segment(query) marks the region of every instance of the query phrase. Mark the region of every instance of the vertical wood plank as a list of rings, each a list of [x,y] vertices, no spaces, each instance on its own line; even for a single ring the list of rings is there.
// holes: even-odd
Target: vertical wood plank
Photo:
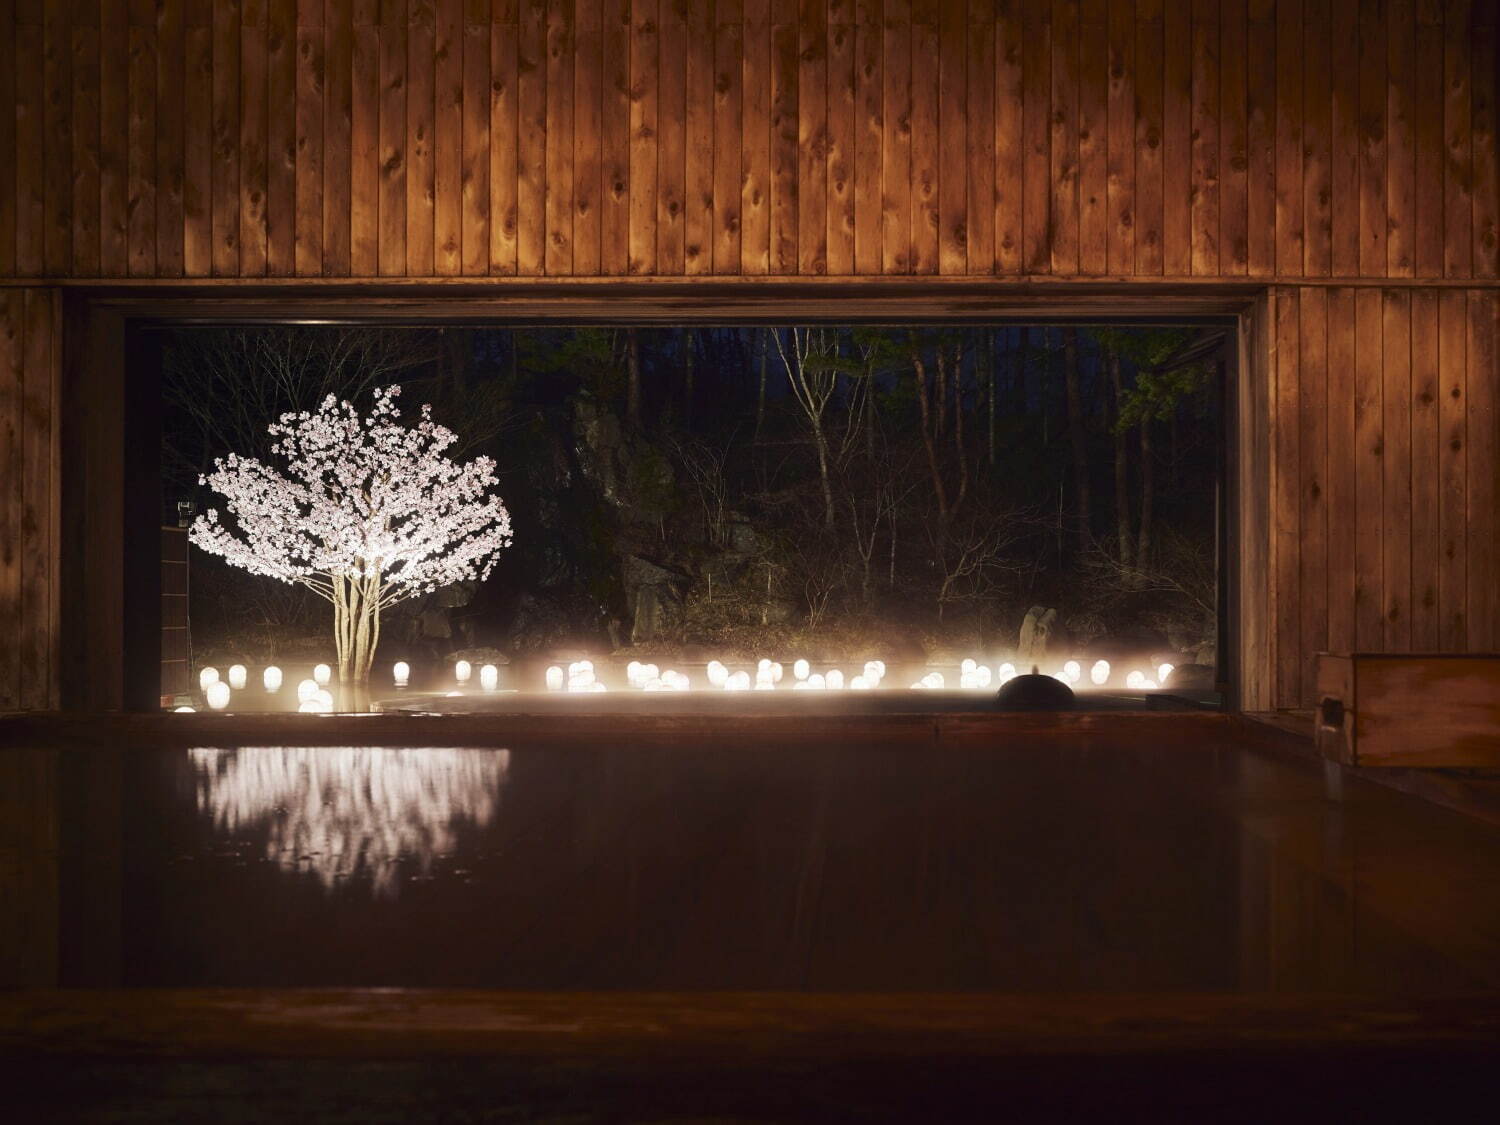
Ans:
[[[1334,276],[1351,277],[1359,274],[1360,226],[1359,155],[1360,151],[1359,118],[1360,56],[1358,38],[1358,0],[1332,0],[1329,65],[1331,87],[1330,198],[1331,272]]]
[[[427,277],[434,273],[435,251],[435,180],[434,135],[436,108],[435,10],[430,0],[413,0],[408,9],[406,90],[406,274],[415,277]],[[301,213],[299,205],[299,248],[301,243]],[[299,204],[302,178],[299,162]],[[541,215],[539,198],[537,216]]]
[[[1492,6],[1482,13],[1476,13],[1472,47],[1471,159],[1473,172],[1472,268],[1475,278],[1495,278],[1500,270],[1500,196],[1500,169],[1497,165],[1496,123],[1497,44],[1496,11]]]
[[[213,5],[212,92],[213,119],[212,130],[213,157],[211,171],[212,272],[214,276],[233,277],[239,273],[240,183],[239,138],[240,116],[240,0],[226,0]]]
[[[433,272],[439,276],[455,276],[462,272],[462,242],[464,155],[463,141],[464,129],[463,14],[461,0],[437,0],[434,45],[434,116],[432,138],[433,164],[433,237],[434,249]],[[571,149],[571,129],[567,141]]]
[[[1369,288],[1358,290],[1355,300],[1355,385],[1354,389],[1355,431],[1355,567],[1356,642],[1363,651],[1378,651],[1383,643],[1382,597],[1383,575],[1383,457],[1384,447],[1382,389],[1383,367],[1382,327],[1383,319],[1381,290]]]
[[[1078,103],[1079,188],[1079,272],[1088,275],[1102,275],[1107,270],[1111,215],[1108,205],[1108,180],[1109,158],[1107,119],[1110,78],[1107,16],[1108,0],[1082,0],[1080,8],[1079,84]]]
[[[1328,354],[1327,325],[1327,295],[1323,289],[1309,286],[1299,292],[1299,466],[1300,522],[1298,532],[1300,569],[1298,576],[1301,660],[1301,700],[1314,701],[1317,654],[1328,649],[1328,567],[1329,511],[1327,505],[1328,416],[1327,403]]]
[[[380,76],[380,32],[378,24],[354,25],[351,67],[350,246],[351,273],[357,277],[375,277],[379,272],[380,199],[381,185],[380,126],[381,81]],[[488,50],[487,36],[482,49]]]
[[[631,9],[630,71],[629,240],[628,273],[633,274],[655,274],[657,270],[658,169],[658,0],[634,0]]]
[[[544,269],[547,274],[565,276],[573,273],[573,228],[575,199],[573,175],[574,139],[574,117],[573,8],[571,0],[550,0],[546,7],[545,146],[545,222]]]
[[[939,268],[941,160],[942,131],[939,114],[941,56],[937,0],[914,0],[912,7],[910,150],[911,154],[910,225],[912,273],[936,274]]]
[[[1303,155],[1301,208],[1303,240],[1302,269],[1309,277],[1327,277],[1332,271],[1332,146],[1333,119],[1330,52],[1331,20],[1330,0],[1302,0],[1304,12],[1302,78],[1302,143]],[[1282,109],[1278,98],[1278,197],[1283,186],[1280,178]],[[1282,58],[1281,33],[1282,3],[1296,0],[1277,0],[1278,60]],[[1278,251],[1278,272],[1291,273],[1298,268],[1294,260],[1283,261]]]
[[[798,29],[795,22],[772,23],[771,36],[771,115],[770,271],[777,275],[790,275],[798,272],[799,222],[800,207],[798,174],[799,152],[799,100]],[[819,234],[824,228],[821,221],[818,226]]]
[[[1134,0],[1108,0],[1107,183],[1107,217],[1108,225],[1107,272],[1114,276],[1129,276],[1135,272],[1135,223],[1136,219],[1135,144],[1137,101],[1135,81],[1136,59],[1136,11]]]
[[[269,103],[277,109],[269,113],[267,191],[265,214],[267,231],[267,272],[273,276],[292,276],[297,270],[297,218],[298,196],[297,170],[299,133],[296,109],[298,97],[298,0],[270,0],[267,47],[267,84]]]
[[[1355,597],[1356,576],[1355,535],[1351,533],[1351,517],[1356,514],[1355,446],[1355,297],[1352,288],[1335,288],[1327,291],[1327,473],[1326,506],[1331,518],[1328,545],[1328,646],[1332,652],[1352,652],[1356,646]],[[1336,518],[1340,520],[1336,533],[1332,521]]]
[[[58,277],[68,276],[73,266],[73,203],[74,199],[72,106],[73,86],[72,74],[73,50],[71,28],[62,4],[54,2],[47,5],[43,33],[44,117],[45,235],[44,239],[45,273]]]
[[[964,95],[967,111],[966,146],[966,270],[973,275],[991,274],[996,269],[997,247],[995,235],[996,201],[995,91],[997,74],[995,53],[996,33],[993,4],[978,0],[970,0],[967,6],[966,53],[966,89]]]
[[[0,648],[0,712],[20,708],[20,646],[15,642],[21,637],[22,617],[21,582],[22,578],[21,531],[24,432],[22,424],[25,336],[24,289],[12,288],[0,290],[0,634],[8,639]],[[9,30],[0,24],[0,31]]]
[[[661,5],[658,37],[657,94],[657,127],[656,273],[675,276],[684,274],[686,257],[686,107],[688,36],[684,0],[666,0]]]
[[[996,7],[994,59],[995,66],[994,151],[994,190],[995,268],[997,273],[1014,274],[1022,271],[1025,240],[1023,168],[1027,159],[1027,118],[1024,110],[1023,17],[1021,0],[1000,0]]]
[[[1439,571],[1440,642],[1443,650],[1461,652],[1468,648],[1467,582],[1468,536],[1467,394],[1468,390],[1467,337],[1467,299],[1463,290],[1443,290],[1439,297],[1438,355],[1440,388],[1439,420],[1441,440],[1439,515],[1440,556]]]
[[[1219,138],[1219,224],[1220,272],[1227,275],[1244,275],[1249,270],[1248,193],[1249,146],[1248,128],[1247,11],[1245,0],[1224,0],[1222,5],[1219,44],[1219,82],[1220,129]]]
[[[597,271],[607,275],[621,275],[627,271],[629,248],[629,139],[631,98],[629,65],[630,21],[629,0],[604,0],[600,17],[599,138],[598,236]]]
[[[806,274],[823,274],[827,272],[828,184],[828,161],[829,157],[826,5],[824,0],[802,0],[797,25],[796,114],[797,118],[796,213],[797,245],[795,272]]]
[[[324,140],[322,217],[322,272],[328,276],[349,276],[352,268],[352,219],[353,45],[352,0],[326,0],[324,15]]]
[[[241,10],[239,118],[240,172],[239,197],[239,273],[244,276],[262,276],[267,270],[268,125],[271,112],[268,85],[268,11],[265,0],[246,0]]]
[[[380,276],[404,276],[407,272],[407,179],[406,157],[407,135],[407,29],[405,4],[384,0],[378,33],[380,50],[380,91],[379,124],[380,179],[379,198],[378,264]]]
[[[130,123],[128,95],[131,32],[128,18],[136,14],[133,9],[119,3],[101,3],[101,30],[99,46],[99,261],[98,272],[104,276],[124,277],[128,271],[128,184]]]
[[[518,130],[516,211],[517,215],[517,272],[522,275],[539,275],[545,272],[547,233],[546,221],[547,47],[546,3],[542,0],[524,0],[520,10],[516,71]]]
[[[1497,617],[1500,613],[1500,570],[1497,566],[1497,479],[1500,475],[1500,458],[1497,454],[1497,360],[1496,337],[1500,299],[1494,289],[1470,289],[1468,295],[1466,435],[1468,448],[1468,475],[1467,492],[1469,551],[1467,582],[1469,645],[1471,651],[1494,652],[1500,640]]]
[[[715,108],[714,77],[715,12],[713,3],[706,1],[686,6],[685,18],[687,33],[686,62],[686,113],[683,211],[684,273],[692,275],[704,275],[712,272],[713,231],[713,157]]]
[[[968,77],[967,73],[969,29],[967,3],[962,0],[949,0],[940,6],[938,33],[938,89],[937,136],[938,272],[945,274],[968,273],[968,146],[969,124],[967,116]]]
[[[1137,5],[1135,82],[1137,111],[1135,134],[1136,246],[1135,273],[1143,276],[1160,275],[1164,268],[1163,245],[1163,140],[1164,136],[1163,93],[1164,69],[1163,29],[1160,0],[1139,0]]]
[[[1275,608],[1274,612],[1275,694],[1282,707],[1300,698],[1302,670],[1299,578],[1301,563],[1299,544],[1301,467],[1300,462],[1300,308],[1296,289],[1275,290],[1275,370],[1274,431],[1275,453],[1272,495],[1274,547]]]
[[[739,274],[741,261],[741,157],[744,122],[742,97],[744,17],[740,0],[718,0],[715,10],[716,20],[714,51],[714,144],[713,149],[714,213],[713,272],[719,275]]]
[[[151,277],[157,273],[157,200],[158,178],[157,151],[157,73],[159,62],[157,51],[157,28],[154,17],[150,25],[134,24],[129,31],[129,104],[127,188],[127,272],[133,277]]]
[[[1384,276],[1387,267],[1386,194],[1387,162],[1386,158],[1387,64],[1385,0],[1362,0],[1360,7],[1359,179],[1360,244],[1359,255],[1360,274],[1366,277]]]
[[[31,288],[25,290],[22,416],[21,598],[23,625],[20,643],[20,704],[23,709],[44,709],[56,705],[54,653],[57,633],[55,580],[57,541],[56,423],[58,340],[59,321],[56,290]]]
[[[827,273],[846,277],[855,273],[855,190],[859,96],[859,82],[856,71],[857,34],[854,24],[842,22],[828,25],[828,140]]]
[[[1440,535],[1441,451],[1438,312],[1439,294],[1433,289],[1414,289],[1411,296],[1411,513],[1412,651],[1438,651],[1441,647],[1440,580],[1441,539]]]
[[[211,27],[189,24],[184,31],[186,53],[182,103],[183,109],[182,248],[183,272],[188,276],[207,276],[212,270],[213,131],[213,37]]]
[[[1220,25],[1219,0],[1194,0],[1192,18],[1192,88],[1191,115],[1192,139],[1191,271],[1194,275],[1213,276],[1218,274],[1220,265],[1219,226],[1220,206],[1219,127]]]
[[[742,107],[741,270],[745,274],[764,275],[770,270],[771,222],[771,149],[772,91],[771,34],[769,0],[744,0]]]
[[[911,30],[909,3],[905,0],[885,0],[883,7],[882,63],[881,224],[881,270],[889,275],[911,272],[910,198],[911,176]]]
[[[47,193],[47,172],[45,156],[45,121],[44,32],[40,25],[19,23],[15,28],[14,54],[15,124],[14,135],[16,200],[14,217],[15,231],[14,269],[19,276],[41,275],[46,267]]]
[[[603,100],[602,11],[600,0],[578,0],[575,16],[573,176],[574,194],[573,231],[573,271],[578,276],[596,276],[601,270],[601,218],[603,130],[602,117]]]
[[[1383,361],[1382,384],[1383,433],[1382,443],[1383,495],[1382,532],[1383,544],[1382,577],[1383,649],[1396,652],[1412,650],[1412,490],[1413,472],[1411,432],[1411,307],[1409,290],[1392,288],[1383,291]]]
[[[16,157],[17,89],[16,26],[12,0],[0,0],[0,81],[0,158],[9,164]],[[9,169],[0,178],[0,276],[12,276],[16,271],[17,176]],[[4,672],[0,670],[0,699],[4,698]],[[0,531],[3,531],[3,519],[0,519]],[[0,626],[5,622],[0,614]]]
[[[1051,56],[1051,109],[1050,172],[1052,184],[1051,217],[1051,272],[1058,274],[1076,274],[1079,267],[1079,163],[1078,103],[1079,43],[1078,0],[1054,0],[1052,17]]]
[[[1472,274],[1472,161],[1473,149],[1470,38],[1471,13],[1470,0],[1448,0],[1445,13],[1444,32],[1444,62],[1445,96],[1444,123],[1446,143],[1444,223],[1444,275],[1453,278],[1466,278]]]
[[[1163,169],[1163,272],[1169,276],[1189,276],[1193,268],[1193,210],[1197,187],[1194,177],[1194,49],[1191,5],[1185,2],[1164,3]]]
[[[323,229],[323,182],[324,38],[321,23],[321,6],[317,6],[318,22],[313,27],[302,23],[296,33],[295,162],[295,270],[298,275],[313,276],[322,274]],[[299,23],[312,15],[299,6]],[[304,0],[304,7],[316,1]]]
[[[1029,274],[1046,274],[1052,270],[1053,192],[1052,167],[1052,41],[1054,32],[1052,6],[1048,0],[1023,0],[1022,44],[1023,124],[1025,151],[1022,166],[1023,218],[1022,271]]]
[[[71,271],[74,276],[94,276],[100,273],[100,63],[99,8],[91,6],[87,11],[87,22],[77,21],[72,26],[72,100],[71,109],[72,171],[72,254]]]
[[[520,29],[513,16],[511,22],[505,23],[498,17],[513,14],[497,3],[491,7],[495,15],[491,27],[490,54],[490,206],[490,271],[497,275],[515,275],[518,271],[519,207],[519,134],[520,128],[518,86],[519,44]]]
[[[1441,0],[1422,0],[1416,5],[1417,15],[1413,68],[1414,130],[1414,192],[1410,237],[1413,245],[1414,271],[1418,277],[1442,277],[1444,270],[1444,171],[1446,160],[1446,142],[1444,128],[1445,97],[1444,50]]]
[[[1386,116],[1387,155],[1386,205],[1387,209],[1386,274],[1395,277],[1412,277],[1415,269],[1415,257],[1413,221],[1415,192],[1414,111],[1414,81],[1415,21],[1413,0],[1388,0]]]
[[[1275,20],[1276,0],[1251,0],[1247,29],[1246,130],[1247,160],[1246,185],[1247,271],[1250,276],[1265,276],[1276,272],[1277,254],[1276,231],[1276,126],[1277,30]],[[1299,193],[1303,186],[1300,174],[1296,187]]]
[[[1310,67],[1316,48],[1309,43],[1306,64],[1304,60],[1304,34],[1313,35],[1313,31],[1304,27],[1302,0],[1278,0],[1276,7],[1276,167],[1275,186],[1276,210],[1277,274],[1288,276],[1309,272],[1304,257],[1306,191],[1316,173],[1314,138],[1327,116],[1317,96],[1316,83],[1310,70],[1306,72],[1309,79],[1304,105],[1304,64]],[[1318,0],[1308,0],[1307,20],[1315,19]],[[1315,214],[1315,201],[1306,211],[1309,217]],[[1308,168],[1304,171],[1304,144],[1307,149]]]

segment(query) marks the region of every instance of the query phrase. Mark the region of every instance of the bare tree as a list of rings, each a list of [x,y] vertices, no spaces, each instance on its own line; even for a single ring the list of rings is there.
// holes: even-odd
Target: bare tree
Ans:
[[[771,334],[789,378],[794,395],[810,428],[817,454],[824,509],[824,525],[831,528],[835,522],[835,508],[830,478],[830,453],[825,424],[825,414],[837,388],[839,369],[835,337],[830,331],[820,328],[794,328],[789,330],[791,352],[787,350],[779,331]]]
[[[1090,539],[1091,509],[1087,444],[1080,386],[1078,346],[1078,330],[1071,326],[1063,329],[1063,355],[1069,434],[1073,465],[1076,530],[1080,552],[1086,550]]]

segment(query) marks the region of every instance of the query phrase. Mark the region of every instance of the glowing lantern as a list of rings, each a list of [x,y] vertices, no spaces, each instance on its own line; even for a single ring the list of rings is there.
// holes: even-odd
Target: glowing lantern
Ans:
[[[820,673],[811,673],[805,681],[806,685],[809,690],[826,690],[827,684],[825,676]]]
[[[217,669],[211,666],[202,668],[199,675],[200,688],[206,692],[210,684],[220,681],[220,675]]]
[[[751,685],[748,671],[740,670],[726,677],[722,685],[725,690],[736,691],[749,690]]]
[[[934,671],[924,676],[922,681],[927,688],[931,689],[941,689],[945,687],[945,679],[942,673]]]
[[[244,665],[234,664],[228,671],[228,679],[229,685],[234,691],[243,690],[247,681],[247,671]]]
[[[393,676],[395,688],[404,688],[408,686],[410,673],[409,665],[403,661],[397,661],[393,667]]]
[[[1063,682],[1070,684],[1076,683],[1081,679],[1082,673],[1081,665],[1075,660],[1069,660],[1063,665],[1062,678]]]
[[[793,671],[795,679],[799,681],[806,681],[809,677],[811,673],[810,663],[804,659],[798,659],[793,666]]]
[[[977,662],[971,658],[966,658],[961,662],[960,669],[961,675],[972,674],[975,670],[977,666]]]
[[[216,680],[207,686],[206,693],[207,701],[213,710],[223,710],[230,702],[231,691],[229,684],[220,680]]]
[[[465,684],[469,681],[472,670],[470,663],[466,660],[460,660],[455,663],[454,669],[455,679],[457,683],[461,685]]]
[[[487,664],[480,669],[480,683],[483,690],[489,692],[496,690],[498,683],[498,670],[495,665]]]
[[[761,658],[757,664],[757,676],[765,675],[767,677],[771,675],[772,661],[768,658]]]
[[[559,666],[551,666],[546,670],[545,677],[546,688],[551,691],[557,691],[562,689],[564,685],[564,670]]]
[[[706,667],[706,675],[711,685],[717,687],[723,687],[727,681],[729,674],[726,666],[717,660],[711,660]]]
[[[872,684],[864,674],[854,676],[850,681],[849,689],[857,691],[869,690]]]
[[[195,713],[196,709],[191,706],[185,705],[183,706],[179,706],[173,709],[177,713]]]
[[[1111,669],[1109,662],[1101,659],[1095,662],[1090,671],[1090,679],[1094,685],[1101,686],[1107,683]]]
[[[331,669],[327,664],[319,663],[313,670],[313,678],[320,687],[326,686],[329,682],[331,678]]]
[[[771,691],[775,690],[775,685],[768,679],[757,679],[754,685],[754,690],[759,691]]]
[[[976,686],[982,689],[990,686],[992,679],[992,673],[990,669],[987,665],[980,665],[976,671]]]
[[[297,691],[298,703],[304,703],[315,698],[320,689],[316,681],[311,679],[304,679],[298,683]]]
[[[626,670],[627,682],[633,686],[642,686],[645,682],[641,674],[643,666],[640,661],[632,660],[627,665]]]
[[[263,670],[263,682],[264,690],[269,693],[278,692],[281,688],[283,680],[283,673],[279,667],[272,665]]]
[[[772,662],[770,667],[771,673],[771,682],[774,684],[780,683],[783,678],[784,672],[783,666],[778,662]]]
[[[316,699],[310,699],[300,703],[298,709],[299,713],[323,713],[325,710],[321,702]]]
[[[831,690],[842,690],[845,686],[845,679],[844,675],[840,669],[832,669],[825,675],[825,683],[827,688]]]
[[[640,673],[643,678],[648,679],[657,677],[663,675],[657,665],[653,663],[649,663],[644,665]]]
[[[1016,676],[1016,670],[1014,665],[1008,661],[1000,665],[997,670],[997,677],[1002,683]]]
[[[1157,673],[1157,682],[1164,685],[1174,670],[1174,666],[1170,663],[1163,663],[1158,666]]]
[[[324,712],[331,712],[334,707],[334,700],[332,694],[325,689],[320,689],[313,698],[320,706]]]
[[[1127,688],[1134,690],[1139,690],[1145,687],[1146,679],[1144,674],[1138,670],[1133,670],[1127,674],[1125,683]]]

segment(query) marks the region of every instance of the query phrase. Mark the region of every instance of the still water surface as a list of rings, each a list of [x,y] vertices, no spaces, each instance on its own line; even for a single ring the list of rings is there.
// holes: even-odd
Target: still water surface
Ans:
[[[1230,747],[1165,746],[1147,751],[1048,742],[1036,746],[964,749],[817,746],[438,749],[248,747],[72,753],[63,757],[62,981],[140,985],[324,985],[481,986],[532,989],[741,989],[1103,991],[1316,989],[1435,992],[1500,986],[1500,832],[1372,784],[1351,781],[1335,801],[1316,768]]]

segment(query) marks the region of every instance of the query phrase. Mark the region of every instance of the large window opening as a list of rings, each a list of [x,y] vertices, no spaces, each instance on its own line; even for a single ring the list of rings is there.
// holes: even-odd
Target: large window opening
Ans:
[[[502,706],[511,693],[696,689],[925,691],[924,705],[988,701],[1006,678],[1035,669],[1071,682],[1085,706],[1218,706],[1226,679],[1226,389],[1232,379],[1234,325],[1220,321],[1094,323],[390,326],[195,325],[152,328],[161,386],[162,704],[173,707],[291,710],[319,701],[302,681],[327,691],[322,706]],[[424,404],[454,439],[441,453],[461,466],[488,457],[512,533],[486,564],[447,582],[443,572],[382,599],[367,690],[340,693],[339,612],[315,560],[297,556],[275,576],[209,544],[202,531],[207,512],[253,555],[270,541],[250,526],[265,515],[224,492],[226,458],[251,458],[299,486],[274,423],[314,425],[330,397],[369,428],[379,401],[395,401],[398,427],[418,424]],[[323,489],[362,509],[343,530],[381,520],[360,488],[328,466]],[[412,470],[390,453],[391,475]]]

